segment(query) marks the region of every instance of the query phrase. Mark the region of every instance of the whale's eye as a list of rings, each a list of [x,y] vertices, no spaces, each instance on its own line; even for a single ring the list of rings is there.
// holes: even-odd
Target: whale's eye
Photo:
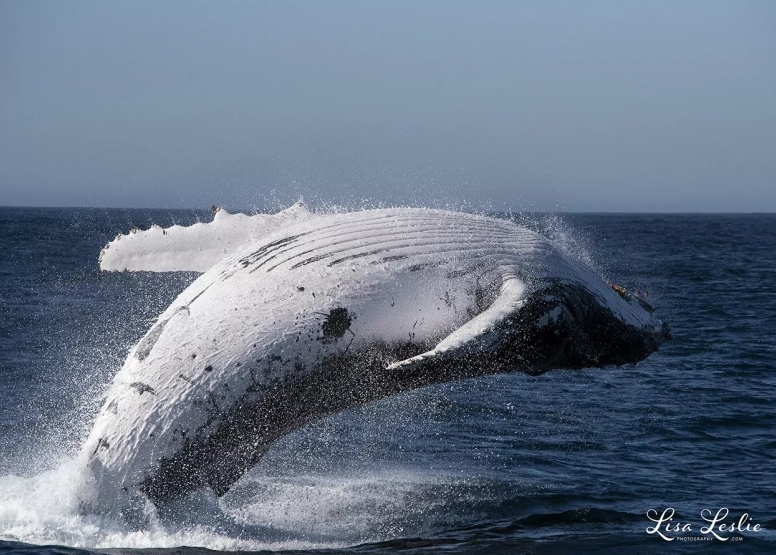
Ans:
[[[350,327],[352,320],[351,316],[346,308],[339,307],[332,310],[325,320],[322,326],[323,338],[324,341],[332,342],[342,337]]]

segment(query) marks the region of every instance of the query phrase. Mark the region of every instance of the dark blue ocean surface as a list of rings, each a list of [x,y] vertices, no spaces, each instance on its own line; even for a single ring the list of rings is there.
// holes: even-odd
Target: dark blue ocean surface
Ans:
[[[610,281],[649,292],[659,317],[670,324],[674,339],[639,365],[599,370],[555,371],[534,378],[520,373],[439,385],[411,392],[329,418],[284,438],[221,500],[204,490],[153,515],[149,529],[133,529],[109,515],[80,515],[73,493],[79,486],[75,455],[100,405],[100,396],[130,349],[157,316],[196,275],[190,274],[101,274],[96,261],[102,245],[129,228],[209,220],[210,213],[186,211],[0,208],[0,473],[0,551],[21,553],[140,552],[198,553],[210,549],[237,551],[281,550],[359,553],[549,553],[694,552],[710,543],[720,552],[774,553],[776,541],[776,215],[606,215],[518,216],[519,220],[552,237]],[[719,532],[725,542],[701,533],[703,509],[713,512],[727,508],[726,524],[737,523],[744,513],[761,531]],[[692,526],[671,543],[648,532],[650,508],[660,513],[672,507],[673,522]]]

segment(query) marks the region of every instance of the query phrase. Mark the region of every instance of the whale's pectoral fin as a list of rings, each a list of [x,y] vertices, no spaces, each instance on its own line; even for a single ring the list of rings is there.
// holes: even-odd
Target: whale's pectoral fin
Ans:
[[[526,285],[511,268],[502,270],[502,284],[499,294],[489,307],[439,342],[433,349],[413,357],[390,364],[386,370],[398,372],[410,371],[451,361],[457,361],[464,365],[474,357],[492,352],[495,346],[500,340],[497,330],[521,308],[525,302]],[[476,370],[469,368],[461,368],[464,374],[474,374]]]
[[[196,223],[186,227],[177,225],[164,229],[155,225],[146,230],[133,229],[127,234],[120,234],[103,248],[99,256],[100,270],[105,271],[139,271],[162,272],[184,271],[203,272],[228,255],[236,253],[245,246],[263,238],[276,230],[315,217],[301,201],[276,214],[231,214],[224,209],[213,207],[215,214],[213,221],[206,223]]]

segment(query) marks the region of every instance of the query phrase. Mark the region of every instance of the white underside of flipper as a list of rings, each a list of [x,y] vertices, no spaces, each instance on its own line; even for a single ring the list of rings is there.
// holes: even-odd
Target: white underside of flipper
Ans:
[[[120,234],[103,248],[99,259],[101,271],[137,271],[166,272],[181,271],[204,272],[220,260],[263,238],[271,233],[289,225],[305,221],[315,217],[301,201],[276,214],[261,214],[249,215],[238,213],[232,214],[221,208],[216,211],[213,221],[209,223],[198,223],[187,227],[176,225],[169,228],[154,226],[147,230],[133,230],[126,234]]]

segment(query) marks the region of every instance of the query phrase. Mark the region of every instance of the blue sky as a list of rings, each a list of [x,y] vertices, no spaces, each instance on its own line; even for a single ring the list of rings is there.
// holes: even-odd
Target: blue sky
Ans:
[[[0,8],[0,205],[171,207],[272,207],[304,196],[311,204],[464,206],[476,209],[651,212],[776,211],[776,3],[772,2],[397,2],[73,2],[3,1]]]

